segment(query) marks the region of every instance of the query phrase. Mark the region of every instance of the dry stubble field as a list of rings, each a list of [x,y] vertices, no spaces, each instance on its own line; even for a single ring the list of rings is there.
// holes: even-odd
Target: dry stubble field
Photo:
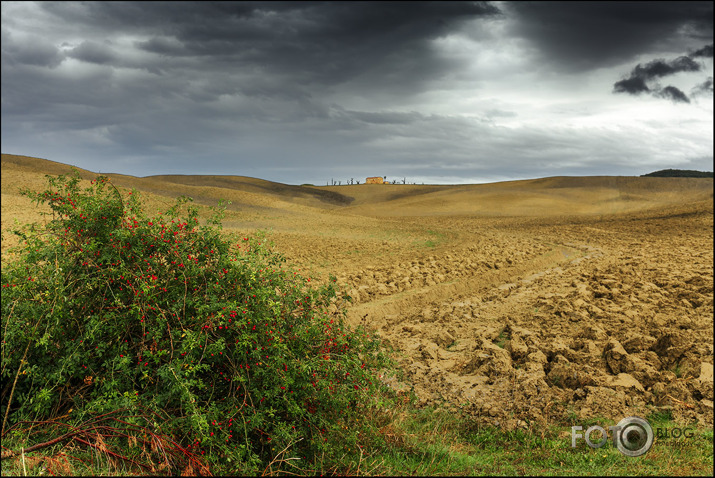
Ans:
[[[327,187],[291,186],[238,176],[159,176],[143,178],[109,174],[115,186],[140,190],[149,211],[182,194],[192,196],[199,205],[215,205],[220,198],[232,201],[224,225],[226,230],[248,234],[264,229],[280,253],[318,283],[333,272],[352,298],[347,320],[377,328],[385,340],[401,353],[399,360],[406,373],[404,382],[392,384],[399,389],[413,390],[421,404],[443,403],[466,411],[477,422],[509,429],[598,418],[619,419],[631,415],[645,415],[658,408],[671,408],[674,418],[713,427],[713,179],[612,177],[552,178],[467,186],[365,185]],[[2,154],[2,197],[3,261],[12,260],[6,250],[16,242],[6,231],[15,221],[43,221],[38,209],[18,194],[19,187],[43,188],[45,174],[68,173],[71,168],[56,162]],[[92,179],[96,174],[82,170],[83,178]]]

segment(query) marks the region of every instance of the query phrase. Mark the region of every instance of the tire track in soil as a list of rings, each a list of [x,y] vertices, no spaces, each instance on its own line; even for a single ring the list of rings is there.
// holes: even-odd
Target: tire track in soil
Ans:
[[[635,318],[634,307],[619,289],[632,290],[640,297],[645,292],[652,304],[643,303],[639,312],[647,316],[664,305],[662,298],[656,303],[650,299],[650,282],[639,283],[623,274],[623,258],[635,265],[652,260],[649,247],[637,258],[631,250],[623,254],[599,241],[599,248],[591,244],[548,242],[531,238],[549,249],[536,256],[498,269],[481,270],[434,285],[409,289],[349,307],[348,322],[379,330],[384,341],[399,351],[399,362],[406,373],[405,382],[387,379],[397,390],[413,390],[420,405],[442,403],[462,410],[477,423],[495,425],[510,429],[558,423],[577,416],[580,420],[598,416],[616,419],[660,407],[679,405],[682,418],[712,423],[712,367],[705,349],[682,359],[687,342],[684,334],[649,325],[648,320]],[[678,378],[667,368],[678,360],[692,368],[691,377]],[[688,285],[706,305],[707,295],[702,297],[704,279]],[[606,238],[616,231],[602,230]],[[700,400],[695,406],[686,402]]]
[[[520,304],[526,296],[535,296],[533,288],[541,278],[561,271],[570,264],[575,264],[602,255],[602,251],[594,246],[581,244],[542,242],[549,249],[536,257],[506,268],[491,270],[428,287],[424,287],[395,294],[352,307],[348,311],[348,322],[354,325],[359,323],[380,331],[384,341],[402,353],[399,361],[406,373],[409,384],[388,379],[388,383],[400,391],[413,389],[420,405],[430,405],[438,402],[476,412],[478,422],[484,422],[482,414],[488,423],[513,429],[527,424],[505,405],[514,401],[514,382],[517,376],[505,360],[505,352],[498,343],[503,341],[508,319],[505,314],[514,309],[513,303]],[[536,395],[541,391],[539,386],[531,384]],[[487,365],[481,370],[475,370],[481,365]],[[488,365],[493,359],[497,366]]]
[[[447,297],[457,297],[465,294],[478,295],[493,288],[510,289],[518,283],[527,283],[547,273],[559,264],[582,260],[601,252],[594,247],[587,245],[574,245],[547,243],[542,243],[552,248],[535,258],[513,266],[485,271],[468,277],[449,280],[440,284],[412,289],[386,296],[353,306],[348,311],[348,324],[369,324],[371,328],[386,330],[389,327],[402,322],[425,306],[431,304],[436,304],[439,299]]]

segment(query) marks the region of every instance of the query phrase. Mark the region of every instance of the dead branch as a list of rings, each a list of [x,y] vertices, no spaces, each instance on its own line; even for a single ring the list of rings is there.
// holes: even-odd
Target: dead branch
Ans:
[[[88,442],[82,439],[75,436],[74,439],[75,440],[86,445],[97,449],[100,451],[133,464],[141,467],[148,470],[151,470],[151,467],[135,461],[131,459],[102,448],[97,445]]]
[[[678,404],[682,405],[693,410],[694,406],[688,403],[677,399],[670,395],[667,395],[667,397]]]
[[[76,435],[80,433],[79,431],[74,431],[61,436],[50,441],[38,444],[22,449],[26,453],[47,447],[68,439],[72,438]],[[13,457],[19,455],[21,452],[11,450],[1,452],[0,459],[4,459]]]

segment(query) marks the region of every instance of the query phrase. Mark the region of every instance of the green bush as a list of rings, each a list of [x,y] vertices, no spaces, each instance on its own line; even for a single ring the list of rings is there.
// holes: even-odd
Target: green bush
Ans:
[[[22,237],[17,259],[2,268],[2,396],[3,430],[20,422],[68,416],[73,423],[114,410],[127,410],[127,416],[150,417],[154,425],[182,446],[224,470],[245,472],[262,471],[270,462],[296,465],[302,472],[357,463],[366,447],[379,443],[379,435],[366,417],[392,399],[377,375],[392,367],[377,338],[360,328],[353,330],[344,323],[344,309],[329,306],[342,300],[332,277],[328,285],[317,287],[299,273],[284,266],[283,258],[269,249],[262,237],[235,237],[221,232],[222,207],[214,208],[214,215],[200,226],[197,208],[183,197],[170,209],[150,218],[142,210],[136,191],[122,194],[102,175],[83,190],[78,176],[50,178],[44,192],[22,191],[35,202],[50,205],[52,217],[44,227],[30,225],[14,232]]]

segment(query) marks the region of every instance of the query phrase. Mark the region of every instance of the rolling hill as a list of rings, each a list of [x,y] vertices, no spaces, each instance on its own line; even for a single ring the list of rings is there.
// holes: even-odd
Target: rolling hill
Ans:
[[[219,199],[231,200],[231,209],[289,214],[325,213],[383,217],[418,216],[483,216],[487,217],[601,215],[624,213],[688,204],[712,202],[713,178],[634,177],[614,176],[572,177],[554,177],[473,185],[396,185],[296,186],[243,176],[181,175],[168,175],[137,177],[118,174],[108,174],[117,186],[137,189],[152,197],[175,197],[183,194],[193,197],[198,204],[216,204]],[[43,187],[45,174],[68,174],[72,166],[44,159],[2,154],[3,221],[18,211],[18,202],[24,203],[17,193],[20,187]],[[92,179],[97,173],[79,169],[82,179]]]

